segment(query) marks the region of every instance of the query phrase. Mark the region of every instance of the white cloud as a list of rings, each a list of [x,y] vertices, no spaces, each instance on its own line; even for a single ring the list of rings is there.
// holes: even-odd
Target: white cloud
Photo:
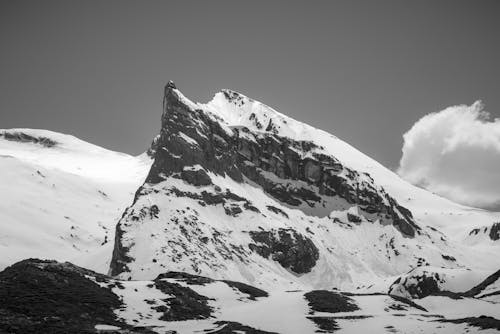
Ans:
[[[426,115],[416,122],[410,130],[403,135],[404,141],[400,163],[399,173],[404,179],[457,202],[478,207],[500,209],[500,119],[491,120],[490,114],[483,110],[483,104],[479,100],[470,106],[463,105],[450,107],[439,112]]]

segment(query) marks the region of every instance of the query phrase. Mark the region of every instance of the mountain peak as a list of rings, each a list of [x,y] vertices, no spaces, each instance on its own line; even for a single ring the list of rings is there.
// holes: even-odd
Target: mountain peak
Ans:
[[[165,90],[170,89],[176,89],[176,87],[175,83],[171,80],[169,80],[165,87]]]
[[[359,240],[359,252],[370,257],[372,243],[353,235],[349,230],[378,231],[377,239],[394,245],[403,244],[393,255],[411,259],[402,266],[402,261],[391,261],[386,272],[396,273],[408,270],[414,263],[414,254],[423,253],[406,240],[427,238],[421,227],[417,225],[410,210],[402,206],[369,175],[350,168],[342,162],[343,151],[328,150],[338,140],[330,135],[294,120],[261,103],[231,90],[222,90],[207,104],[193,103],[177,89],[168,88],[165,94],[161,133],[155,141],[154,162],[144,184],[136,193],[133,204],[125,212],[118,225],[110,273],[138,279],[157,276],[165,268],[226,278],[233,272],[244,280],[255,281],[247,273],[265,266],[274,266],[271,280],[264,279],[259,283],[308,281],[312,284],[330,284],[331,278],[338,283],[355,280],[356,276],[319,278],[313,272],[342,270],[338,265],[350,249],[339,250],[339,256],[330,252],[338,244],[329,238],[333,235],[345,234],[346,238]],[[376,255],[366,266],[355,257],[349,260],[353,266],[374,270],[379,262]],[[296,276],[309,273],[310,277],[298,280]],[[275,274],[290,269],[292,274]],[[241,269],[240,263],[253,270]],[[169,240],[169,246],[164,245],[164,240]],[[285,256],[285,250],[293,250]]]

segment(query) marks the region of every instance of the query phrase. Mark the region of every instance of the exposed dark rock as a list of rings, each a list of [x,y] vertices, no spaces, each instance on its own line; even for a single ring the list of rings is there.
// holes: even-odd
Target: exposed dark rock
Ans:
[[[11,141],[24,142],[29,142],[43,146],[48,148],[56,146],[58,143],[55,141],[49,138],[41,136],[37,137],[32,136],[28,134],[21,132],[9,132],[5,131],[2,133],[0,133],[0,137],[2,137],[7,140]]]
[[[150,146],[147,150],[146,153],[150,158],[154,158],[155,153],[158,148],[159,140],[160,136],[158,134],[152,141]]]
[[[389,294],[392,295],[395,290],[395,287],[399,285],[404,287],[405,291],[413,298],[423,298],[427,296],[436,294],[441,291],[438,284],[440,278],[438,273],[432,273],[430,276],[423,272],[423,275],[418,277],[412,276],[403,278],[403,281],[400,276],[389,288]]]
[[[288,214],[282,210],[276,207],[268,205],[268,206],[265,207],[270,211],[277,214],[280,214],[286,218],[289,218]]]
[[[431,295],[438,296],[446,296],[450,298],[457,299],[461,299],[464,294],[447,291],[440,288],[439,284],[444,282],[443,278],[437,272],[424,272],[420,275],[413,275],[398,277],[390,287],[388,294],[392,296],[403,293],[407,295],[411,298],[415,298],[417,299],[424,298]]]
[[[495,241],[500,239],[500,222],[496,222],[498,223],[495,223],[491,226],[489,234],[490,239]]]
[[[158,311],[164,313],[159,319],[167,321],[177,321],[203,319],[211,317],[212,309],[208,304],[209,297],[200,295],[190,288],[184,287],[177,283],[166,282],[166,281],[157,279],[154,284],[156,288],[166,294],[174,296],[164,300],[168,305],[168,307],[162,306],[153,307]]]
[[[106,276],[75,266],[70,263],[59,263],[55,261],[29,259],[17,263],[5,269],[0,275],[0,333],[96,333],[95,324],[107,324],[130,330],[130,333],[146,333],[151,331],[136,329],[132,331],[132,327],[125,324],[117,318],[113,311],[121,306],[121,300],[109,289],[101,287],[93,281],[84,276],[87,275],[99,282],[107,282],[111,279]]]
[[[227,280],[221,280],[229,286],[241,292],[242,293],[249,295],[249,299],[254,300],[259,297],[267,297],[269,296],[267,292],[265,291],[249,285],[239,282]]]
[[[310,314],[313,314],[315,312],[327,312],[331,313],[346,312],[352,312],[360,309],[355,303],[354,300],[345,295],[340,293],[327,290],[312,290],[314,291],[307,292],[304,296],[308,302],[310,309]]]
[[[472,229],[469,233],[469,235],[477,235],[480,231],[480,229],[478,228],[474,228],[476,229]]]
[[[410,300],[406,298],[398,296],[392,295],[390,295],[391,298],[401,303],[403,303],[420,310],[426,312],[428,312],[425,308]]]
[[[210,177],[206,172],[205,170],[201,169],[184,169],[180,174],[182,179],[191,184],[197,186],[204,186],[211,185],[212,181]]]
[[[219,120],[201,110],[194,110],[185,103],[173,85],[167,85],[165,91],[161,133],[158,138],[154,156],[155,161],[147,178],[146,183],[156,183],[175,173],[181,173],[185,166],[200,165],[207,171],[222,175],[226,175],[241,183],[244,176],[261,186],[265,191],[282,202],[292,206],[298,206],[305,203],[311,207],[322,206],[323,196],[344,198],[350,207],[355,204],[367,214],[376,214],[385,222],[388,216],[392,223],[405,235],[412,236],[419,228],[414,222],[411,212],[400,205],[381,188],[376,186],[368,174],[361,174],[344,166],[334,157],[315,152],[319,147],[312,142],[304,141],[297,141],[277,135],[276,131],[269,131],[256,136],[246,128],[234,128],[230,133],[221,127]],[[227,100],[238,105],[242,101],[238,93],[225,91]],[[270,122],[266,128],[275,129]],[[270,179],[265,173],[275,176]],[[346,177],[338,175],[343,171]]]
[[[248,299],[254,300],[259,297],[268,297],[268,293],[265,291],[249,285],[239,282],[227,280],[216,280],[209,278],[201,276],[186,273],[182,272],[168,272],[159,275],[155,280],[167,279],[165,278],[175,279],[186,283],[190,285],[204,285],[218,281],[223,282],[232,288],[236,289],[242,293],[249,295]]]
[[[122,244],[122,239],[123,231],[120,222],[116,225],[115,232],[115,239],[112,256],[112,260],[110,263],[110,270],[109,275],[115,276],[121,273],[130,271],[127,265],[133,261],[133,258],[128,255],[128,248]],[[127,212],[126,210],[123,215],[125,216]]]
[[[456,262],[456,258],[452,256],[443,254],[441,255],[443,259],[449,261]]]
[[[163,273],[158,276],[155,280],[157,281],[163,279],[168,279],[166,278],[174,279],[185,282],[186,283],[190,285],[203,285],[211,283],[213,283],[215,280],[205,277],[191,274],[183,272],[170,271],[170,272]]]
[[[162,179],[161,175],[168,176],[181,172],[185,166],[201,165],[205,170],[222,175],[226,173],[232,178],[240,182],[242,181],[242,176],[236,165],[236,158],[235,151],[230,149],[235,145],[235,141],[231,134],[226,133],[217,120],[200,110],[192,110],[190,106],[186,105],[179,92],[171,85],[166,85],[163,104],[162,126],[157,149],[154,156],[155,160],[146,181],[148,183],[159,183]]]
[[[238,333],[255,334],[276,334],[278,333],[260,330],[247,326],[237,322],[223,321],[218,321],[213,324],[220,326],[224,326],[220,328],[212,330],[206,330],[203,332],[214,334],[234,334]]]
[[[308,317],[306,318],[312,321],[313,321],[318,328],[317,333],[332,333],[340,329],[340,328],[334,318],[330,317]]]
[[[280,229],[268,231],[251,231],[249,234],[256,244],[250,244],[249,248],[263,257],[268,258],[270,257],[281,264],[284,268],[288,268],[296,273],[306,273],[311,271],[319,257],[319,251],[312,241],[306,237],[292,229]]]
[[[239,214],[243,212],[243,211],[239,205],[234,203],[235,204],[230,204],[224,205],[224,209],[226,214],[235,217],[239,215]]]
[[[463,324],[463,323],[476,327],[483,329],[481,330],[490,329],[495,329],[500,331],[500,320],[495,318],[483,315],[478,317],[472,317],[456,319],[440,319],[434,321],[445,323]]]
[[[361,223],[362,221],[361,217],[360,217],[357,215],[349,213],[347,213],[347,218],[349,222],[356,223]]]
[[[472,229],[469,233],[470,236],[478,235],[480,233],[488,234],[489,238],[494,241],[499,240],[500,240],[500,222],[496,222],[491,225],[491,227],[486,227],[476,228]]]
[[[244,211],[242,210],[240,205],[242,205],[244,209],[249,210],[255,212],[260,212],[259,209],[252,205],[252,203],[247,199],[243,197],[237,195],[228,190],[224,192],[216,192],[216,193],[205,191],[205,190],[200,193],[188,192],[181,191],[174,187],[168,191],[172,193],[179,197],[186,197],[199,200],[199,203],[204,206],[207,205],[214,205],[223,204],[226,215],[236,216]]]

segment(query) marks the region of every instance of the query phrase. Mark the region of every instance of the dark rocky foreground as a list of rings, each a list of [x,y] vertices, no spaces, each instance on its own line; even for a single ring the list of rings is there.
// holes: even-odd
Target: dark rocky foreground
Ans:
[[[53,261],[48,261],[29,259],[17,263],[5,269],[0,275],[0,332],[5,333],[95,333],[95,324],[109,324],[132,330],[132,333],[147,333],[147,330],[139,329],[133,329],[114,316],[113,310],[119,308],[121,303],[118,297],[108,289],[101,287],[96,283],[86,278],[85,274],[94,277],[96,281],[107,282],[110,278],[73,265],[69,263],[60,263]]]
[[[95,330],[96,325],[105,324],[117,327],[121,329],[104,332],[120,333],[156,333],[149,328],[134,326],[117,317],[115,311],[126,306],[114,289],[123,290],[126,283],[71,264],[45,260],[27,259],[10,266],[0,273],[0,333],[17,333],[21,334],[38,333],[100,333],[105,331]],[[213,309],[208,304],[209,298],[177,283],[164,280],[166,278],[173,278],[193,284],[203,284],[216,282],[208,278],[181,273],[167,272],[149,283],[148,287],[156,289],[169,296],[161,301],[166,304],[155,306],[160,301],[148,300],[152,309],[161,313],[160,320],[169,321],[197,320],[213,318]],[[267,297],[267,292],[239,282],[223,281],[229,286],[245,294],[252,300],[258,297]],[[248,333],[268,333],[234,322],[220,322],[215,324],[222,327],[212,333],[231,333],[244,330]]]
[[[400,297],[383,294],[360,294],[328,290],[298,291],[285,291],[296,295],[297,300],[308,304],[309,312],[298,312],[291,318],[279,308],[284,304],[265,291],[243,283],[209,278],[181,272],[165,272],[152,281],[123,281],[82,268],[69,263],[33,259],[29,259],[14,264],[0,273],[0,333],[29,333],[51,334],[68,333],[148,333],[165,332],[173,334],[178,323],[195,325],[197,333],[238,333],[261,334],[284,333],[288,331],[258,329],[233,319],[222,319],[220,309],[242,306],[245,311],[256,310],[272,301],[277,304],[270,308],[264,323],[275,317],[279,321],[301,321],[313,327],[304,333],[333,333],[347,325],[352,331],[358,323],[379,316],[361,309],[367,298],[374,298],[375,303],[382,305],[384,314],[400,318],[408,315],[409,326],[405,327],[398,321],[397,329],[404,333],[406,328],[416,330],[424,321],[437,329],[449,329],[467,327],[466,333],[481,329],[500,329],[500,320],[490,316],[458,318],[447,318],[438,314],[432,314],[414,302]],[[227,291],[208,296],[203,295],[220,290],[222,282],[237,293],[227,306],[222,302],[228,298]],[[499,277],[497,273],[488,278],[470,293],[477,294]],[[396,324],[383,324],[384,328],[396,331]],[[96,325],[116,326],[114,329],[96,329]],[[140,324],[136,319],[150,320]],[[148,306],[137,308],[138,302]],[[124,296],[133,296],[132,302]],[[386,315],[381,321],[388,320]]]

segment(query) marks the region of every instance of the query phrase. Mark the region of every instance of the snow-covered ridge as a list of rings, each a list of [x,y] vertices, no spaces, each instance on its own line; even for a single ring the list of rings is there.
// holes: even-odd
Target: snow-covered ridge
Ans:
[[[46,130],[20,128],[0,130],[0,255],[0,268],[22,259],[32,257],[41,257],[72,261],[100,271],[105,271],[110,258],[115,222],[125,207],[131,203],[135,191],[143,181],[152,162],[146,155],[135,157],[122,153],[111,151],[84,141],[73,136]]]
[[[21,128],[12,128],[10,129],[0,129],[0,137],[5,137],[1,139],[8,139],[9,134],[12,137],[19,136],[20,139],[24,136],[28,136],[34,138],[43,138],[51,140],[55,142],[54,146],[73,151],[82,151],[88,153],[113,153],[126,156],[126,154],[112,151],[82,140],[72,135],[57,132],[43,129]],[[27,143],[31,142],[27,140],[24,141],[13,138],[9,141],[15,141]]]
[[[108,182],[113,180],[119,182],[126,179],[136,179],[150,163],[150,159],[144,154],[134,157],[127,154],[109,150],[82,140],[74,136],[40,129],[16,128],[14,129],[0,129],[0,154],[13,156],[28,163],[48,167],[69,173],[94,179],[98,179]],[[42,145],[43,141],[50,141],[53,145]],[[33,140],[40,139],[38,143]]]
[[[212,100],[203,106],[223,119],[229,126],[244,126],[255,132],[268,132],[299,141],[321,141],[321,137],[325,137],[331,139],[337,139],[335,136],[289,117],[262,103],[252,99],[240,93],[227,89],[220,92],[216,93]]]

